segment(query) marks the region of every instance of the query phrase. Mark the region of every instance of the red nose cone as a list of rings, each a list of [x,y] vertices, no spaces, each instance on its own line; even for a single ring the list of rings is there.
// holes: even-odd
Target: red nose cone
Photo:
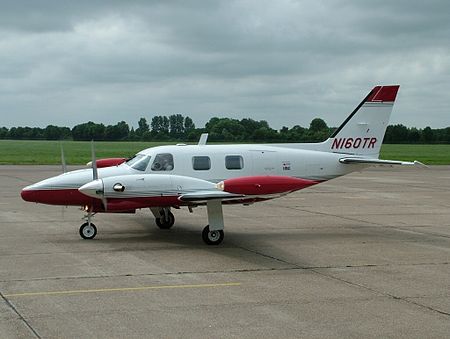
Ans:
[[[36,202],[36,196],[35,191],[31,190],[27,190],[25,189],[21,191],[21,196],[23,200],[30,202]]]
[[[284,176],[252,176],[250,177],[244,177],[228,179],[223,182],[223,190],[230,193],[250,195],[262,195],[286,193],[302,189],[318,183],[317,181]]]

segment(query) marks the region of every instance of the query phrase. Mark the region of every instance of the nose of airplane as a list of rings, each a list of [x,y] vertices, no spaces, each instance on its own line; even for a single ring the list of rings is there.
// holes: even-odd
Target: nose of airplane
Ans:
[[[29,187],[25,187],[21,192],[21,196],[24,201],[33,202],[37,202],[37,200],[36,191],[28,188]]]
[[[103,195],[104,191],[104,187],[103,182],[100,178],[96,180],[92,181],[82,186],[78,189],[78,191],[87,196],[97,198],[101,198]]]

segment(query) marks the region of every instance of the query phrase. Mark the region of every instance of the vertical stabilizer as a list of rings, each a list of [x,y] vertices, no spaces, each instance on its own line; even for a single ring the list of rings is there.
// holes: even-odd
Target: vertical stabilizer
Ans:
[[[399,85],[390,85],[388,86],[375,86],[372,90],[332,135],[332,136],[321,145],[321,150],[330,152],[347,154],[360,155],[377,158],[379,154],[382,143],[399,87]]]

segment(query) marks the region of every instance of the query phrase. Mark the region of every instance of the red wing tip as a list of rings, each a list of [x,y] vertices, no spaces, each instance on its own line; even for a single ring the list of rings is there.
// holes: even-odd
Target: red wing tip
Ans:
[[[394,102],[396,98],[400,85],[387,85],[385,86],[377,86],[373,88],[371,92],[366,101],[367,102]]]

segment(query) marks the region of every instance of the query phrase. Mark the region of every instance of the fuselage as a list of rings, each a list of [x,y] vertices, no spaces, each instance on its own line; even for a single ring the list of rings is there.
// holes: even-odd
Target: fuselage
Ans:
[[[188,145],[181,144],[173,146],[161,146],[146,149],[138,153],[135,157],[123,164],[99,169],[98,178],[138,174],[165,175],[174,175],[200,179],[215,183],[231,178],[255,176],[287,176],[323,182],[364,167],[360,165],[345,166],[339,162],[340,154],[310,150],[288,148],[279,146],[243,144],[225,145]],[[93,180],[92,169],[88,168],[69,172],[50,178],[24,188],[22,194],[23,200],[55,205],[73,205],[80,206],[91,205],[96,202],[78,191],[81,186]]]

